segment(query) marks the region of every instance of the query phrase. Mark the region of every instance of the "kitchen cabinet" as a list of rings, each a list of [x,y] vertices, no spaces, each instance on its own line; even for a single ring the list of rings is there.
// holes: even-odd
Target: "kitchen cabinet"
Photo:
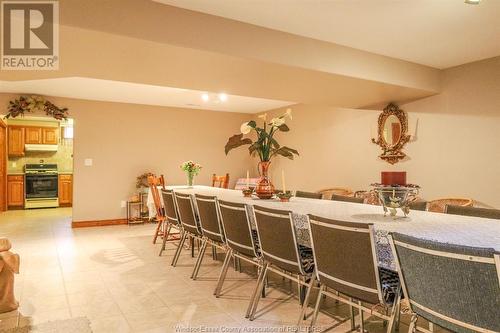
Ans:
[[[59,141],[59,127],[48,127],[26,126],[8,126],[8,156],[25,156],[25,144],[38,144],[57,145]]]
[[[25,134],[25,128],[18,126],[8,126],[8,156],[24,156]]]
[[[38,127],[26,127],[25,130],[25,143],[28,144],[41,144],[42,142],[42,128]]]
[[[34,127],[30,126],[25,128],[25,144],[58,144],[58,127]]]
[[[68,174],[60,174],[59,177],[58,191],[59,203],[60,206],[71,206],[72,204],[72,196],[73,188],[72,179],[72,175]]]
[[[42,128],[42,143],[45,144],[51,144],[55,145],[58,144],[58,136],[59,128],[55,127],[44,127],[46,128]]]
[[[10,207],[24,207],[24,175],[7,175],[7,205]]]

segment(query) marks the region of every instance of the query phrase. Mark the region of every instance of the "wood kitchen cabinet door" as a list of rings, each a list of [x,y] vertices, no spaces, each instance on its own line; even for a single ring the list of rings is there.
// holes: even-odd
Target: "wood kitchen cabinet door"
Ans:
[[[24,206],[24,176],[20,175],[7,175],[7,205],[10,207],[20,207]]]
[[[42,143],[45,144],[58,144],[58,128],[56,127],[54,128],[42,128],[42,136],[43,138]]]
[[[8,156],[24,156],[25,134],[25,128],[16,126],[8,126]]]
[[[28,144],[41,144],[42,142],[42,129],[39,127],[26,127],[25,130],[25,143]]]
[[[59,197],[59,205],[62,206],[71,206],[72,204],[72,193],[73,189],[72,180],[72,175],[65,174],[67,175],[61,174],[63,175],[59,175],[59,183],[58,187]]]

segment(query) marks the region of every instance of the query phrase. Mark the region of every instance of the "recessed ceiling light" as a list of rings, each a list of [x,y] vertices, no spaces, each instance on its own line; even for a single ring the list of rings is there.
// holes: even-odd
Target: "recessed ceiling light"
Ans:
[[[201,99],[202,97],[202,100],[206,102],[210,100],[208,99],[210,99],[208,94],[207,93],[203,93],[205,94],[202,94]]]
[[[228,97],[227,94],[223,93],[220,93],[218,96],[219,100],[223,102],[227,101]]]
[[[480,0],[466,0],[464,1],[467,5],[468,4],[476,5],[480,3]]]

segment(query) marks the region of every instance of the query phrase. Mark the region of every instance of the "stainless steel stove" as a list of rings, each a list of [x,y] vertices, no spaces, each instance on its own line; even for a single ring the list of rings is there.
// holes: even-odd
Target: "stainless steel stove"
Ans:
[[[25,164],[25,208],[36,208],[57,207],[59,206],[58,195],[58,173],[57,164]]]

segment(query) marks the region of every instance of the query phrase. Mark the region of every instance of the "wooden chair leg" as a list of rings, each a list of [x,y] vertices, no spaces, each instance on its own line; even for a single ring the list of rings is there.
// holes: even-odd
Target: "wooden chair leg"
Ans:
[[[170,223],[168,223],[168,226],[164,228],[163,238],[162,247],[159,253],[159,256],[161,256],[166,247],[166,243],[170,234],[171,228],[172,228],[172,224]]]
[[[157,224],[158,224],[155,230],[155,233],[153,239],[153,244],[156,244],[156,241],[158,236],[160,232],[160,228],[161,228],[163,222],[162,221],[158,221]]]

